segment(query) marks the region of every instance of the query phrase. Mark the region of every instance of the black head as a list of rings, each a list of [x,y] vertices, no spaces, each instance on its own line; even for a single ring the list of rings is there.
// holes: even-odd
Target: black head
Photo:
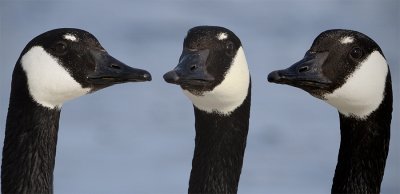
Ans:
[[[64,68],[68,70],[72,77],[82,85],[82,87],[90,87],[94,89],[101,88],[118,83],[144,81],[151,81],[151,75],[146,71],[132,68],[126,65],[109,55],[106,50],[102,47],[97,39],[91,34],[83,30],[70,28],[62,28],[60,29],[55,29],[44,33],[36,37],[28,43],[21,55],[22,56],[33,47],[41,47],[49,54],[59,62]]]
[[[268,75],[268,81],[281,84],[286,84],[303,89],[314,96],[325,100],[330,104],[336,107],[341,111],[357,114],[357,109],[362,109],[369,104],[379,105],[382,97],[388,71],[387,63],[381,50],[377,43],[367,36],[359,32],[348,30],[328,30],[320,34],[314,41],[311,47],[306,53],[303,59],[286,69],[272,72]]]
[[[201,110],[208,112],[218,112],[224,114],[228,114],[241,104],[248,94],[250,82],[250,76],[247,63],[241,43],[238,37],[231,31],[223,27],[209,26],[201,26],[190,29],[184,41],[182,53],[179,60],[179,64],[171,71],[167,72],[164,76],[166,82],[180,85],[184,92],[190,99],[195,106]]]
[[[43,101],[45,97],[47,101],[53,101],[58,102],[82,95],[86,93],[98,90],[115,84],[127,82],[150,81],[152,76],[146,71],[139,69],[132,68],[126,65],[109,55],[94,36],[88,32],[79,29],[65,28],[48,31],[36,37],[30,41],[21,54],[18,65],[21,65],[27,77],[30,92],[34,99],[38,101]]]
[[[314,95],[319,96],[329,92],[330,93],[344,84],[347,79],[373,51],[377,51],[383,56],[382,52],[378,45],[371,39],[365,35],[356,31],[346,30],[327,30],[329,31],[322,32],[314,41],[311,47],[306,53],[303,59],[286,69],[271,72],[268,77],[268,81],[276,83],[286,84],[298,87]]]
[[[180,85],[184,89],[197,93],[212,90],[223,81],[226,73],[230,67],[237,52],[241,45],[239,38],[231,31],[225,28],[216,26],[198,26],[189,30],[183,44],[183,50],[179,59],[179,63],[175,69],[165,74],[164,78],[166,82]]]

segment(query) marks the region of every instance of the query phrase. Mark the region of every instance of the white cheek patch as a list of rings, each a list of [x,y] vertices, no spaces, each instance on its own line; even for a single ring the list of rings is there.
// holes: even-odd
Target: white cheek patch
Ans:
[[[216,112],[223,115],[228,115],[243,103],[243,102],[247,96],[250,80],[250,76],[248,67],[243,49],[240,47],[230,67],[225,76],[225,79],[211,91],[204,92],[201,96],[195,95],[186,90],[183,90],[184,94],[189,97],[193,104],[199,109],[205,111],[209,113]]]
[[[223,40],[228,38],[228,35],[225,33],[219,33],[217,36],[218,40]]]
[[[79,41],[78,40],[76,36],[72,34],[65,34],[63,37],[64,39],[69,40],[75,42]]]
[[[27,53],[22,56],[21,61],[22,67],[26,74],[27,78],[29,91],[33,99],[38,103],[45,107],[51,108],[60,107],[65,101],[87,94],[90,90],[90,88],[84,88],[71,76],[67,70],[60,65],[56,58],[53,57],[49,54],[40,46],[34,46]]]
[[[345,37],[341,39],[340,40],[341,43],[344,44],[349,44],[354,42],[354,38],[349,36]]]
[[[353,116],[364,120],[367,117],[378,108],[382,101],[384,96],[384,92],[388,70],[388,66],[385,59],[378,51],[374,51],[366,58],[346,81],[342,86],[331,93],[325,95],[326,102],[337,108],[339,112],[340,112],[346,116]]]

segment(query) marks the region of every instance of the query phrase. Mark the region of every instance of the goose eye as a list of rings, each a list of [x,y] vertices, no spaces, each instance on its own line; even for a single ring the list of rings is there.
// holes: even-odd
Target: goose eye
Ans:
[[[360,49],[362,48],[356,47],[352,49],[350,53],[350,56],[354,59],[360,59],[363,55],[363,51]]]
[[[226,53],[227,55],[232,56],[234,55],[234,46],[233,42],[229,41],[226,45],[226,51],[227,49]]]
[[[67,45],[64,41],[60,41],[58,42],[52,47],[52,51],[56,54],[58,55],[62,55],[66,54],[67,50]]]

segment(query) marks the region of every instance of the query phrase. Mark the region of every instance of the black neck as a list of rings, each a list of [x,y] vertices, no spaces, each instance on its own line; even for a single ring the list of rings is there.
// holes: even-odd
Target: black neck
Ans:
[[[250,112],[251,90],[249,85],[248,94],[242,105],[235,110],[228,116],[224,116],[214,113],[207,113],[196,108],[194,110],[196,119],[195,124],[196,131],[194,157],[192,163],[192,169],[189,184],[189,193],[237,193],[238,185],[241,172],[248,131]]]
[[[2,193],[53,193],[53,173],[55,161],[57,138],[60,110],[46,108],[34,102],[29,94],[26,82],[26,77],[19,65],[14,70],[9,106],[6,125],[1,172],[1,177]]]
[[[337,165],[334,178],[333,180],[332,193],[379,193],[382,180],[384,174],[384,170],[389,147],[390,133],[390,127],[392,111],[392,89],[389,75],[388,78],[385,90],[385,96],[379,108],[368,116],[368,118],[364,120],[346,117],[340,113],[341,142]]]

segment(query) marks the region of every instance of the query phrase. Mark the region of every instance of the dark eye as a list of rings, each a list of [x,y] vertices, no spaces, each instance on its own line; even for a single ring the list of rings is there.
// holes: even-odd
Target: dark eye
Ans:
[[[62,55],[66,54],[67,50],[67,45],[64,41],[60,41],[56,43],[52,48],[53,52],[58,55]]]
[[[228,43],[227,41],[226,48],[227,51],[226,52],[227,55],[232,56],[235,54],[234,51],[234,46],[233,42],[229,41]]]
[[[363,51],[360,49],[362,48],[356,47],[354,48],[350,51],[350,56],[354,59],[360,59],[363,55]]]

